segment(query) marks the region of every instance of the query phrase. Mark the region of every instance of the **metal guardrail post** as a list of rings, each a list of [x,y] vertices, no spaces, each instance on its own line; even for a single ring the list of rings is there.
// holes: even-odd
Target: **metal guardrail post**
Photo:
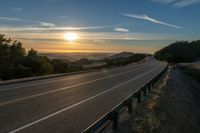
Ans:
[[[138,99],[138,103],[142,102],[141,101],[142,95],[141,91],[138,91],[136,94],[136,98]]]
[[[113,129],[116,130],[118,126],[119,114],[119,112],[117,111],[113,111],[111,114],[111,119],[113,122]]]
[[[145,97],[147,94],[147,88],[146,85],[143,89],[143,93]]]
[[[152,90],[154,86],[152,81],[151,83],[150,81],[150,89]]]
[[[147,85],[148,92],[152,91],[151,90],[151,86],[152,85],[148,84]]]
[[[154,79],[151,84],[152,90],[154,88],[155,84],[155,79]]]
[[[128,113],[133,113],[133,107],[132,102],[133,102],[132,98],[130,98],[126,100],[126,105],[128,108]]]

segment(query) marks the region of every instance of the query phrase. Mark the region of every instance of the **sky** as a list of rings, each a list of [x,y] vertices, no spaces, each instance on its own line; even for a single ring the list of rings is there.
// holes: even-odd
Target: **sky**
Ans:
[[[125,51],[145,53],[153,53],[161,48],[166,46],[176,41],[184,40],[188,40],[188,41],[200,39],[200,0],[1,0],[0,9],[0,34],[5,34],[6,36],[18,41],[22,42],[24,47],[28,50],[32,48],[44,53],[73,52],[116,52]],[[71,41],[65,39],[64,34],[73,32],[77,34],[78,38],[77,40]]]

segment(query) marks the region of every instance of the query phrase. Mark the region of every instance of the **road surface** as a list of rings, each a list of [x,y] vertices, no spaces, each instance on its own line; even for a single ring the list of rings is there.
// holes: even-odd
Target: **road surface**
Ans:
[[[81,132],[105,114],[123,100],[129,95],[163,70],[166,64],[153,60],[151,60],[145,63],[136,63],[114,69],[102,70],[97,72],[93,72],[47,79],[26,82],[0,86],[0,133],[5,133],[9,132],[13,133],[17,132],[32,133],[77,133]]]

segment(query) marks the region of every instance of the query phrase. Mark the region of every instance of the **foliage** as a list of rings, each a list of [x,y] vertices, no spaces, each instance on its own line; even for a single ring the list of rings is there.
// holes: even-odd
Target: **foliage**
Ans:
[[[57,73],[62,73],[72,71],[77,71],[83,69],[79,66],[74,67],[76,68],[69,68],[68,63],[68,62],[61,60],[51,60],[45,56],[39,56],[37,52],[33,49],[30,49],[27,54],[25,48],[22,47],[22,43],[17,41],[13,41],[0,34],[0,79],[2,80],[6,80],[18,78],[22,78],[26,77],[43,75]]]
[[[156,52],[155,53],[154,55],[156,59],[169,62],[172,63],[188,62],[192,62],[193,61],[198,57],[200,57],[200,40],[196,40],[198,41],[187,42],[189,41],[179,41],[172,44]]]
[[[54,73],[63,73],[68,71],[68,63],[67,63],[62,60],[55,59],[53,60],[52,61],[52,62]]]

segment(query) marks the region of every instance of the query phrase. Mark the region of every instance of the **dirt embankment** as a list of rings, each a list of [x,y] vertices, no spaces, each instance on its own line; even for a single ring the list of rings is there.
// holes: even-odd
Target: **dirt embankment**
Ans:
[[[200,133],[200,84],[195,81],[191,78],[182,73],[179,69],[172,69],[170,68],[165,79],[150,93],[146,99],[142,104],[138,104],[135,108],[134,114],[132,115],[126,120],[121,123],[118,131],[116,132],[125,133],[129,132],[138,133],[195,133]]]

